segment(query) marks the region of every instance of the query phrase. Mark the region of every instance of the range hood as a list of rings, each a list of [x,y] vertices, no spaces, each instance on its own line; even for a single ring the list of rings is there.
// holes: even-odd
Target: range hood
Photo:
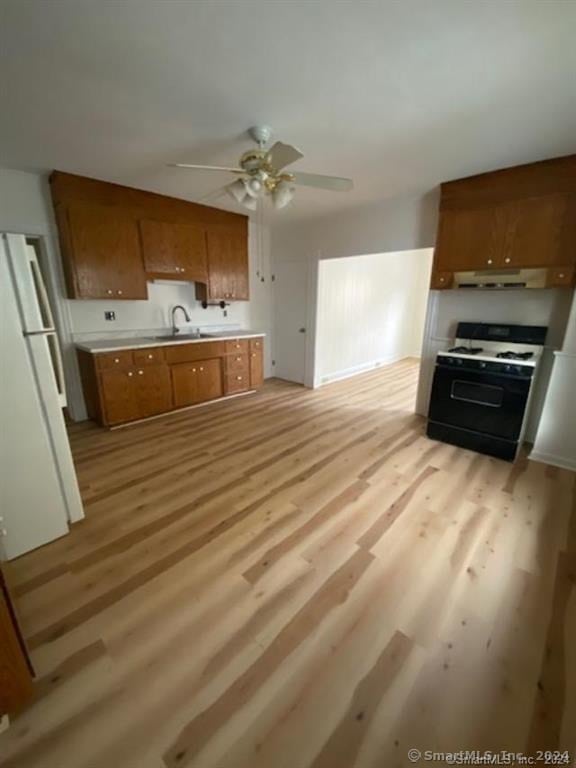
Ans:
[[[527,288],[546,288],[547,274],[547,269],[504,269],[502,270],[486,270],[455,272],[454,277],[454,288],[478,288],[492,290]]]

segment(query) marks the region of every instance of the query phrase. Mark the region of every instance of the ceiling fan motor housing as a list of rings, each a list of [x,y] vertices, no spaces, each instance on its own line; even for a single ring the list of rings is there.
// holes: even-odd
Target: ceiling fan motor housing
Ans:
[[[270,140],[272,136],[272,130],[270,126],[264,125],[254,126],[249,129],[249,133],[251,137],[255,141],[261,146],[267,144]]]

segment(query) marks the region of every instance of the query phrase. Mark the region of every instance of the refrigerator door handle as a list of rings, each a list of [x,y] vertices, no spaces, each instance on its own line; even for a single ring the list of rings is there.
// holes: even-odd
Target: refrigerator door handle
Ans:
[[[33,283],[36,289],[40,309],[40,313],[47,327],[40,329],[49,332],[55,331],[55,326],[51,308],[49,301],[48,295],[40,267],[35,257],[29,260],[32,272]]]
[[[45,336],[51,335],[56,333],[56,328],[47,328],[42,330],[30,331],[24,331],[23,334],[25,337],[38,336],[47,335]]]

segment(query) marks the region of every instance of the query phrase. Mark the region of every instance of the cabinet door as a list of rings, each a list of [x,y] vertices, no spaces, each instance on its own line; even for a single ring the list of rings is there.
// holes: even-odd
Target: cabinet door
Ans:
[[[13,610],[0,571],[0,716],[6,714],[13,714],[20,711],[33,694],[33,687],[31,671]]]
[[[203,360],[192,363],[181,364],[172,366],[172,378],[175,407],[183,407],[221,397],[223,393],[221,359]]]
[[[141,418],[172,410],[172,390],[169,369],[167,365],[147,365],[134,370],[135,388],[135,395],[140,419]]]
[[[184,407],[199,402],[199,390],[198,373],[199,361],[192,363],[184,363],[171,366],[171,370],[173,391],[173,400],[175,408]]]
[[[202,287],[197,294],[199,299],[226,300],[247,300],[249,296],[248,261],[248,250],[247,233],[242,230],[213,229],[207,231],[206,237],[208,256],[208,276],[207,291]]]
[[[208,276],[206,238],[205,231],[200,227],[190,224],[175,222],[167,222],[148,220],[141,220],[139,224],[146,272],[191,281],[206,282]]]
[[[222,372],[222,364],[220,359],[201,361],[198,365],[198,401],[202,402],[222,397],[223,393]]]
[[[566,256],[564,252],[564,237],[568,216],[568,198],[560,194],[517,200],[507,205],[507,236],[504,257],[504,263],[513,267],[549,267],[560,266],[566,263]]]
[[[506,231],[506,214],[504,205],[495,205],[470,210],[450,209],[441,211],[435,255],[435,272],[445,272],[488,269],[503,265],[503,254]]]
[[[254,389],[260,388],[263,384],[264,379],[263,370],[263,352],[261,348],[256,348],[252,346],[250,354],[250,386]]]
[[[67,256],[72,260],[72,271],[74,278],[75,298],[147,299],[147,287],[136,222],[129,214],[118,207],[79,202],[67,205],[67,214],[70,251]]]
[[[134,378],[134,370],[108,370],[100,372],[100,381],[101,395],[105,417],[107,424],[114,424],[134,420],[140,418],[140,413],[136,393]]]

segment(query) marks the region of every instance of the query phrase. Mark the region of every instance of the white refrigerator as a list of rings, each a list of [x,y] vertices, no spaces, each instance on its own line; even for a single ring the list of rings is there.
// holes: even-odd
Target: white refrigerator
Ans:
[[[69,523],[81,519],[84,514],[62,410],[66,404],[62,359],[53,317],[36,250],[24,235],[2,234],[0,242],[0,542],[0,559],[12,559],[68,533]]]

